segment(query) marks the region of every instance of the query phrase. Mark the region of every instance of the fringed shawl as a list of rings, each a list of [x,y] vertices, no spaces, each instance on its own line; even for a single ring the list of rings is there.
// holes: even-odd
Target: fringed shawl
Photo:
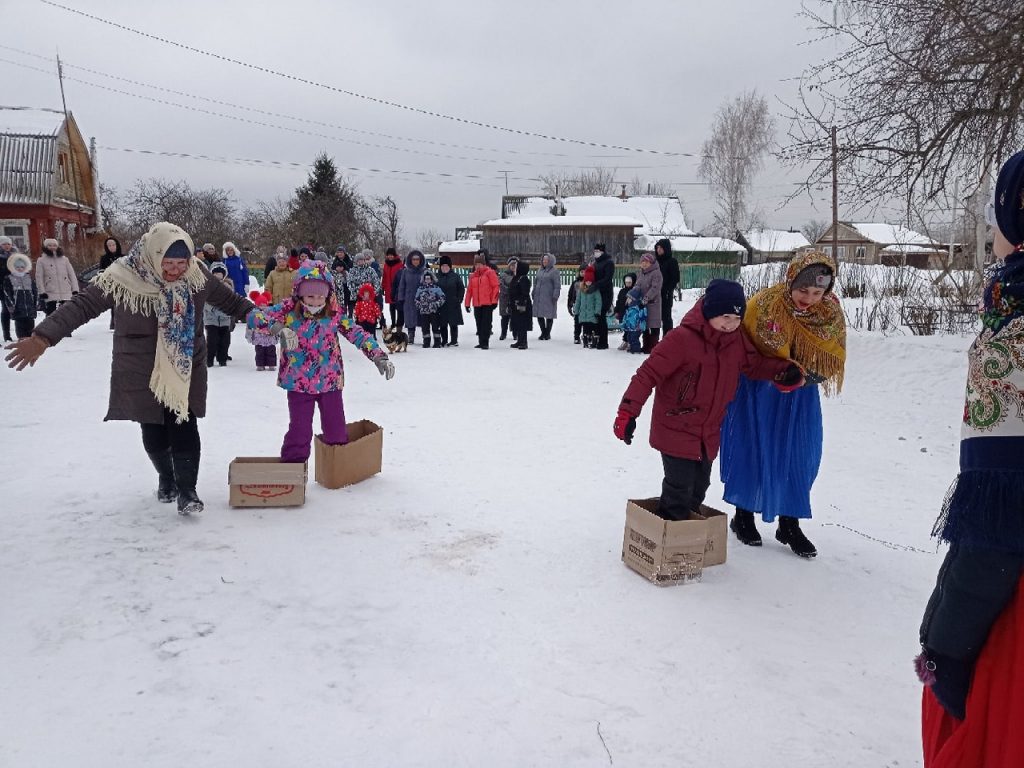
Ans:
[[[205,286],[208,278],[192,255],[186,273],[174,283],[164,282],[161,261],[166,250],[174,241],[183,240],[191,253],[193,249],[191,237],[177,226],[167,223],[157,223],[133,247],[128,255],[117,260],[96,279],[94,284],[105,294],[113,298],[115,304],[133,313],[156,317],[158,328],[156,353],[149,386],[156,399],[175,414],[178,423],[187,420],[195,336],[195,302],[192,296]]]
[[[798,274],[804,269],[815,264],[825,264],[835,273],[835,263],[824,253],[811,252],[794,257],[788,268],[785,281],[755,294],[748,302],[744,318],[744,325],[753,342],[763,355],[793,359],[810,374],[820,379],[824,394],[833,395],[841,391],[844,378],[846,354],[846,335],[845,318],[840,304],[830,287],[822,301],[804,311],[798,309],[791,298],[791,285]]]

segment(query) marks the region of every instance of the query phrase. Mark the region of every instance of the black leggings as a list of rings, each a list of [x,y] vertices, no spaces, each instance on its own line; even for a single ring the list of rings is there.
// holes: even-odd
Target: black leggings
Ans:
[[[187,454],[200,454],[201,445],[198,427],[198,420],[190,410],[188,420],[180,424],[176,423],[176,416],[169,410],[164,407],[163,412],[163,424],[141,423],[143,444],[147,453],[162,453],[168,450],[174,453]]]
[[[545,337],[549,337],[553,326],[553,319],[547,318],[538,318],[538,321],[542,335]]]
[[[391,326],[400,328],[404,326],[404,312],[402,304],[396,303],[391,303],[389,306],[391,321]]]

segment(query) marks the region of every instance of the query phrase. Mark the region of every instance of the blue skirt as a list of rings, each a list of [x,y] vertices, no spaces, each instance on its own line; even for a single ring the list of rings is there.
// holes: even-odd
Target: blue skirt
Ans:
[[[736,507],[761,514],[767,524],[780,515],[801,518],[811,518],[810,491],[819,470],[823,443],[822,421],[818,385],[805,386],[789,394],[780,392],[769,382],[752,380],[742,377],[735,397],[730,405],[722,427],[720,474],[725,487],[724,500]]]

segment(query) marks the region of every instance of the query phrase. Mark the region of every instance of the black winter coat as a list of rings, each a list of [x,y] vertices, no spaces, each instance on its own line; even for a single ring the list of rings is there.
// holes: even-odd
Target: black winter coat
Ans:
[[[614,291],[613,282],[615,267],[612,257],[608,253],[604,253],[594,262],[595,278],[591,291],[598,291],[602,298],[601,314],[606,315],[612,307]]]
[[[533,330],[533,306],[531,296],[531,282],[528,276],[529,267],[525,262],[521,262],[516,275],[509,286],[509,309],[510,321],[513,331],[519,333]]]
[[[437,284],[445,294],[445,302],[438,314],[440,322],[448,324],[463,325],[462,307],[466,289],[462,278],[451,269],[447,274],[442,272],[437,275]]]
[[[628,293],[636,284],[637,277],[635,273],[628,273],[624,278],[624,287],[619,290],[614,307],[614,316],[621,322],[624,316],[627,306],[626,304]],[[626,288],[625,284],[625,279],[632,278],[632,284]]]
[[[656,256],[662,275],[663,281],[661,293],[663,299],[671,299],[680,282],[680,271],[678,262],[672,252],[671,241],[667,239],[661,239],[656,245],[662,246],[664,254]]]

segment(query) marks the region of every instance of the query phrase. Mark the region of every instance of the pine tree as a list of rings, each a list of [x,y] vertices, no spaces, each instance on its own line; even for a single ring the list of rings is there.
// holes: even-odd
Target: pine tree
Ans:
[[[316,158],[306,183],[297,189],[291,205],[291,216],[299,240],[303,242],[313,242],[331,253],[338,244],[346,244],[351,248],[358,233],[357,211],[360,199],[355,187],[340,176],[333,160],[325,153],[320,153]]]

